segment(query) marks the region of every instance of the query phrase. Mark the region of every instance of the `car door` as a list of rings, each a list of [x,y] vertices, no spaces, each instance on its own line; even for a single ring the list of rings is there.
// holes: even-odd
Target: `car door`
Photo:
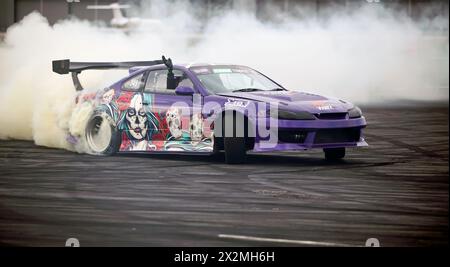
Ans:
[[[158,132],[156,117],[150,109],[145,105],[146,101],[143,91],[146,75],[145,71],[134,75],[122,83],[119,96],[117,98],[116,102],[119,113],[117,125],[119,130],[122,132],[122,141],[120,151],[148,151],[155,150],[155,147],[151,144],[152,136]]]
[[[146,105],[150,105],[153,112],[157,118],[158,124],[158,133],[152,136],[152,143],[161,151],[183,151],[190,150],[186,147],[190,141],[192,141],[190,128],[191,128],[190,122],[192,113],[193,99],[193,95],[176,95],[174,87],[181,85],[194,88],[192,81],[187,77],[183,71],[179,70],[173,70],[175,83],[168,87],[168,79],[169,71],[166,69],[148,71],[144,88],[144,97]]]

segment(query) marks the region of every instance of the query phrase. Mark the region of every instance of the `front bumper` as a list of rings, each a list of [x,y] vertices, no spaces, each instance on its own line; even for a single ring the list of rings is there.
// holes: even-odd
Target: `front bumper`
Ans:
[[[303,121],[297,120],[278,120],[275,124],[267,119],[259,119],[256,123],[256,131],[255,144],[253,150],[255,152],[293,150],[306,150],[316,148],[360,147],[363,146],[368,146],[364,138],[362,129],[366,127],[366,121],[364,117],[354,119],[326,120],[307,120]],[[264,127],[271,130],[264,130],[260,131],[260,127]]]

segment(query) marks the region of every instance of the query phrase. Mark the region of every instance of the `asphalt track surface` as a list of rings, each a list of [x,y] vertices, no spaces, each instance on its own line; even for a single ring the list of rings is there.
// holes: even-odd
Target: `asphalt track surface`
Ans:
[[[370,147],[349,150],[345,161],[334,163],[325,162],[321,151],[272,153],[251,155],[246,165],[225,165],[222,156],[119,155],[110,157],[97,157],[37,146],[28,141],[0,141],[0,245],[39,246],[64,246],[66,239],[76,237],[83,246],[344,246],[363,246],[368,238],[377,238],[382,246],[415,246],[448,245],[448,170],[448,104],[441,106],[366,108],[365,112],[369,125],[365,133]]]

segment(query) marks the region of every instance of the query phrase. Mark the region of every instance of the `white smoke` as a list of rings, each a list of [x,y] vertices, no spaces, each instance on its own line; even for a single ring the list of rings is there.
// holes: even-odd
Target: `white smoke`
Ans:
[[[160,19],[163,28],[148,30],[145,23],[133,33],[126,34],[118,30],[101,28],[85,21],[73,20],[64,20],[52,26],[38,13],[33,13],[8,29],[4,42],[0,44],[0,139],[8,138],[32,140],[39,145],[73,149],[66,140],[66,133],[71,132],[82,133],[88,111],[74,109],[75,92],[69,75],[62,76],[51,72],[51,60],[69,58],[74,61],[96,61],[147,60],[158,59],[163,54],[170,56],[176,62],[220,62],[247,65],[263,72],[289,89],[307,91],[342,98],[359,104],[403,100],[448,100],[448,36],[431,36],[423,31],[424,25],[448,25],[448,15],[414,22],[401,13],[380,9],[362,8],[352,13],[336,12],[326,20],[302,16],[301,21],[289,16],[284,16],[276,23],[261,22],[253,15],[243,12],[215,12],[216,16],[205,22],[197,20],[192,14],[198,12],[184,1],[179,4],[172,3],[170,8],[162,1],[153,1],[151,6],[143,2],[144,12],[139,15]],[[125,73],[93,71],[79,75],[86,88],[101,89]]]
[[[206,29],[207,38],[199,44],[197,56],[207,61],[222,61],[238,63],[252,66],[262,71],[289,88],[295,90],[304,90],[342,98],[360,103],[380,103],[404,99],[425,100],[448,100],[448,37],[429,37],[424,35],[419,25],[403,18],[396,17],[394,13],[386,12],[380,14],[380,10],[364,8],[358,13],[347,16],[336,15],[323,24],[313,19],[300,22],[289,20],[282,24],[265,24],[245,14],[230,13],[211,22]]]

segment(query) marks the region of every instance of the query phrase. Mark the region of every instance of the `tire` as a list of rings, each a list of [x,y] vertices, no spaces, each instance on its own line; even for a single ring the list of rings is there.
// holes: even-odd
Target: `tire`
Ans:
[[[109,156],[115,154],[119,150],[121,142],[121,137],[120,132],[117,128],[113,120],[110,116],[103,112],[95,112],[88,121],[85,132],[86,142],[89,149],[92,154]]]
[[[234,137],[224,138],[225,155],[225,159],[226,163],[231,164],[238,164],[245,163],[246,161],[245,139],[245,138]]]
[[[339,160],[344,158],[346,153],[346,149],[344,148],[330,148],[328,149],[324,149],[325,157],[326,160],[330,161],[334,161]]]
[[[214,140],[213,149],[213,155],[219,155],[222,150],[224,150],[224,143],[223,138],[215,137],[214,135],[213,140]]]
[[[246,146],[245,137],[237,137],[237,129],[236,125],[239,123],[245,123],[238,118],[241,116],[236,116],[234,112],[226,112],[224,118],[224,126],[223,128],[225,133],[223,139],[225,155],[225,159],[226,163],[231,164],[236,164],[245,163],[247,158],[246,151]],[[231,136],[227,136],[226,132],[232,132],[226,130],[227,125],[226,121],[234,117],[233,124],[232,123],[233,130]]]

